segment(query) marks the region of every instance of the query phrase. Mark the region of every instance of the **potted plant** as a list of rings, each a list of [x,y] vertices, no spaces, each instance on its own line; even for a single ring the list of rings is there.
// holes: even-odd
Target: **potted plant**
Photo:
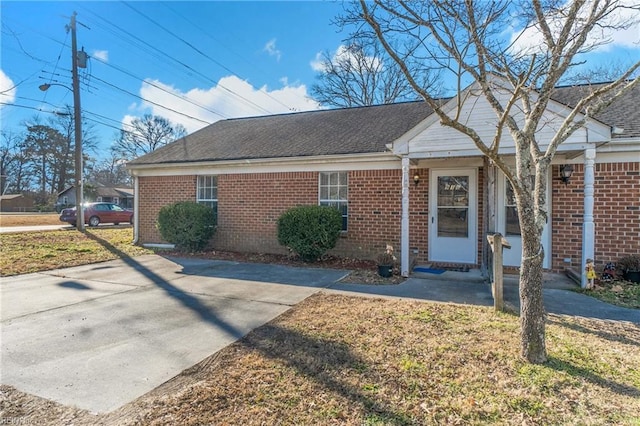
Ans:
[[[621,258],[617,263],[617,269],[621,271],[625,280],[630,281],[636,283],[640,283],[640,255],[629,255]]]
[[[395,256],[393,254],[393,247],[387,244],[385,252],[379,255],[377,260],[378,266],[378,272],[380,276],[385,277],[390,277],[393,271],[393,267],[396,260]]]

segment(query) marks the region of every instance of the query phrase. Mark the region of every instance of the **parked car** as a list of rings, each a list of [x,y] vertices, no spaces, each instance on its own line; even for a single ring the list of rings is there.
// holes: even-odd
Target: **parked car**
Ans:
[[[83,205],[84,217],[85,223],[91,226],[96,226],[100,223],[112,223],[116,225],[120,223],[129,223],[133,224],[133,211],[129,209],[124,209],[116,204],[103,202],[97,202],[93,203],[88,203]],[[61,210],[60,217],[60,221],[69,223],[74,226],[76,225],[76,207]]]

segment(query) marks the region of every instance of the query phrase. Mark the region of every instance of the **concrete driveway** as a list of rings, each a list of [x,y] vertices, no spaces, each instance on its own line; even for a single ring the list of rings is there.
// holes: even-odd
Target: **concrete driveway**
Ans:
[[[345,271],[292,268],[270,265],[237,264],[233,262],[190,259],[171,259],[150,255],[135,258],[20,276],[3,278],[0,288],[1,304],[1,383],[15,386],[22,391],[98,413],[111,411],[140,396],[282,313],[295,304],[344,276]]]

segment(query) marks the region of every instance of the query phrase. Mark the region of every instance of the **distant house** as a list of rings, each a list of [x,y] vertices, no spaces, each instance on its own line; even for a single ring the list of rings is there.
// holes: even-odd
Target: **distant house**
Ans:
[[[336,206],[343,213],[343,235],[333,253],[362,258],[372,258],[390,243],[401,253],[403,274],[409,273],[409,254],[420,263],[445,263],[484,267],[488,260],[486,234],[496,232],[504,234],[513,248],[504,252],[505,266],[520,266],[522,242],[513,192],[503,173],[482,155],[467,136],[441,125],[438,118],[424,102],[306,112],[219,121],[127,164],[136,188],[135,236],[142,244],[163,242],[155,225],[160,207],[177,201],[190,200],[209,205],[217,209],[218,227],[211,244],[221,250],[286,253],[277,240],[277,219],[291,206],[315,204]],[[597,265],[616,260],[621,256],[640,252],[640,88],[636,88],[588,122],[559,146],[548,176],[547,209],[549,219],[543,235],[544,269],[559,272],[571,267],[582,271],[586,253],[594,253]],[[444,100],[446,109],[453,110],[461,105],[460,115],[485,140],[492,140],[497,116],[473,84],[458,97]],[[537,135],[543,147],[569,113],[580,87],[557,88]],[[511,164],[515,164],[514,142],[506,131],[500,143],[500,151]],[[585,213],[585,206],[595,206],[593,215]],[[562,171],[572,176],[562,180]]]
[[[85,201],[88,202],[94,201],[101,202],[108,202],[116,204],[124,208],[133,208],[134,193],[132,188],[120,187],[97,186],[94,193],[95,197],[86,197]],[[75,186],[71,186],[58,194],[56,205],[56,210],[59,211],[64,208],[71,206],[75,206],[76,202],[75,191]]]
[[[26,196],[22,194],[8,194],[0,196],[0,211],[5,212],[26,212],[35,210],[35,204],[34,199],[30,196]]]

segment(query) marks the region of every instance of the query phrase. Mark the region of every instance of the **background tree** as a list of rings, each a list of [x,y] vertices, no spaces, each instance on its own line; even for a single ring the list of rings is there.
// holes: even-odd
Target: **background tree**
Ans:
[[[29,162],[31,172],[36,177],[39,184],[38,198],[37,201],[40,204],[47,204],[50,195],[58,191],[59,176],[68,159],[64,156],[68,156],[67,148],[68,142],[59,131],[46,125],[40,124],[33,124],[28,126],[24,146]]]
[[[311,96],[322,105],[333,107],[352,107],[385,104],[404,101],[414,101],[419,99],[419,95],[407,81],[400,67],[386,55],[380,44],[374,41],[359,40],[340,47],[334,56],[327,51],[321,54],[316,68],[320,70],[317,81],[311,88]],[[438,76],[416,66],[411,68],[422,87],[432,87]]]
[[[160,116],[153,116],[148,114],[140,118],[133,119],[127,130],[123,129],[120,132],[118,138],[113,144],[112,149],[120,158],[127,160],[131,160],[154,150],[186,135],[186,130],[182,125],[178,124],[174,125],[167,119]]]
[[[122,186],[127,187],[131,185],[131,177],[125,166],[126,162],[119,157],[116,153],[112,152],[110,156],[90,166],[88,171],[87,180],[93,183],[111,187]]]
[[[502,171],[514,189],[523,242],[520,278],[521,324],[521,355],[530,362],[539,363],[546,361],[545,330],[545,316],[542,295],[543,252],[540,248],[543,228],[547,220],[546,206],[546,178],[558,146],[592,117],[640,82],[637,72],[640,62],[636,62],[609,83],[581,93],[574,106],[552,139],[541,144],[536,138],[536,130],[545,125],[543,114],[552,98],[555,87],[582,62],[582,54],[610,41],[606,32],[627,28],[638,20],[638,6],[630,7],[628,2],[612,0],[549,0],[476,2],[457,0],[430,2],[399,2],[395,0],[360,1],[341,19],[343,24],[356,24],[361,30],[354,35],[359,38],[368,36],[377,39],[400,68],[411,86],[438,116],[442,125],[450,127],[468,136],[480,152]],[[411,67],[416,61],[445,73],[454,80],[459,95],[462,89],[473,82],[496,114],[496,131],[490,140],[485,140],[459,116],[464,99],[458,96],[454,111],[445,111],[430,87],[423,86]],[[503,136],[508,134],[515,142],[516,167],[510,167],[500,151]],[[515,24],[522,24],[523,31],[514,40],[504,37],[505,28],[512,28]],[[523,39],[538,37],[537,43],[527,46]]]
[[[22,146],[24,136],[8,130],[2,130],[1,135],[2,142],[0,144],[0,192],[5,193],[18,193],[24,190],[24,172],[26,161]]]

